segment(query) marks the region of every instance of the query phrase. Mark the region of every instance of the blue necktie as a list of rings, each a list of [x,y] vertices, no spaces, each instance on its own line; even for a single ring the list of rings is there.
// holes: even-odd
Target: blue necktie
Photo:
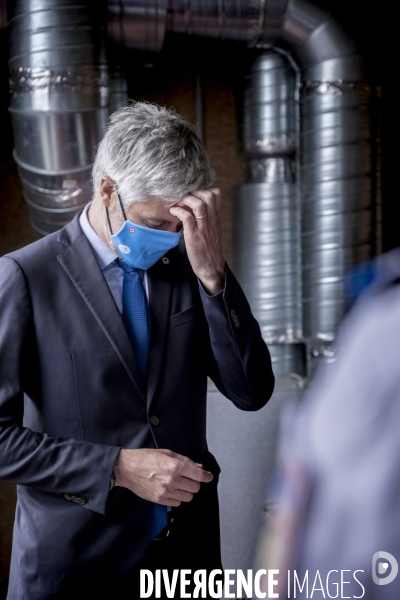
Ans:
[[[144,380],[147,380],[147,369],[150,335],[150,319],[145,292],[139,271],[117,258],[118,265],[123,269],[124,273],[122,296],[123,305],[122,318],[137,359],[139,368]],[[153,540],[161,530],[166,526],[168,521],[166,506],[154,504],[153,518],[150,527],[149,540]]]

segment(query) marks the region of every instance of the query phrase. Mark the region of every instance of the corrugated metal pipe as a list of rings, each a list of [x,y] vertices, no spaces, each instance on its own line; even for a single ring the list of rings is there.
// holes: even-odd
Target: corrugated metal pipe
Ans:
[[[127,81],[125,75],[124,70],[117,67],[115,68],[109,69],[109,110],[110,114],[122,107],[127,105],[128,99],[128,90]]]
[[[301,69],[300,110],[300,166],[302,233],[302,293],[304,334],[309,344],[311,357],[331,357],[330,344],[334,338],[337,327],[347,308],[344,295],[344,281],[346,273],[353,265],[370,257],[375,252],[375,203],[377,192],[376,133],[373,127],[375,107],[373,101],[374,91],[369,84],[362,59],[356,44],[337,23],[333,16],[302,0],[285,1],[281,3],[285,11],[279,32],[267,38],[274,46],[288,52]]]
[[[232,1],[210,0],[108,0],[109,16],[108,35],[113,42],[142,51],[159,51],[163,43],[166,30],[177,33],[201,35],[222,39],[239,40],[245,41],[251,46],[256,44],[262,34],[264,19],[263,8],[265,0],[236,0]]]
[[[166,28],[168,0],[108,0],[108,36],[111,41],[117,45],[142,51],[153,52],[157,52],[161,50],[164,40]]]
[[[71,0],[16,0],[10,26],[10,57],[9,61],[11,101],[10,106],[14,131],[15,147],[14,157],[17,162],[32,225],[39,235],[50,233],[65,225],[91,198],[91,164],[95,148],[102,136],[108,115],[108,80],[103,33],[87,3]]]
[[[302,343],[302,324],[300,286],[300,222],[298,188],[296,184],[296,153],[298,141],[295,95],[295,73],[284,57],[272,51],[266,51],[259,56],[252,66],[246,80],[244,96],[243,132],[243,146],[250,163],[250,181],[237,188],[234,207],[234,270],[246,293],[254,313],[260,324],[265,340],[269,343],[275,375],[281,377],[291,372],[304,375],[304,347]]]

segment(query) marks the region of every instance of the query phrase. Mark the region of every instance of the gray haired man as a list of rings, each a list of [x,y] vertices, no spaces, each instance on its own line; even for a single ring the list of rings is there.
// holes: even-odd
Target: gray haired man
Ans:
[[[93,167],[94,200],[62,230],[0,259],[0,478],[17,483],[18,493],[8,600],[103,597],[128,598],[139,597],[138,574],[140,569],[221,569],[217,488],[219,465],[208,449],[205,430],[207,375],[213,380],[221,392],[242,410],[258,410],[270,399],[274,384],[269,353],[241,288],[226,263],[222,252],[220,219],[221,195],[214,183],[207,155],[192,126],[173,112],[147,103],[136,103],[113,114]]]

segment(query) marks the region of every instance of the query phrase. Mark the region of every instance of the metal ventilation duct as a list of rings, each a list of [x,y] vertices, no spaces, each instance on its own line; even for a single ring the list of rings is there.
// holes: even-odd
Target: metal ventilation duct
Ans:
[[[172,32],[212,37],[222,39],[241,41],[247,42],[249,46],[255,46],[262,34],[264,17],[263,12],[264,0],[219,1],[197,0],[169,0],[168,9],[167,29]]]
[[[128,88],[127,81],[125,75],[123,71],[118,69],[114,69],[109,72],[109,113],[111,114],[118,109],[123,107],[127,105],[128,99]]]
[[[41,236],[63,227],[91,198],[91,163],[95,148],[101,138],[108,115],[108,80],[102,32],[85,3],[69,0],[16,0],[13,17],[10,21],[10,73],[11,109],[15,143],[14,156],[17,162],[32,225]]]
[[[298,138],[296,123],[295,88],[295,74],[285,58],[274,52],[268,50],[258,57],[247,76],[244,95],[243,144],[245,152],[250,160],[250,182],[237,188],[234,209],[234,262],[235,272],[245,291],[254,313],[260,324],[265,340],[269,343],[275,375],[281,377],[292,371],[304,375],[304,354],[302,338],[300,284],[300,220],[296,180],[295,155]]]
[[[344,278],[348,269],[356,263],[366,260],[372,255],[374,239],[372,136],[370,114],[371,88],[358,82],[327,84],[321,81],[303,83],[301,103],[302,129],[301,140],[302,230],[303,270],[303,300],[304,320],[307,327],[306,333],[313,345],[313,351],[317,353],[324,342],[333,340],[337,325],[346,309],[343,291]]]
[[[330,355],[329,344],[334,338],[336,329],[346,310],[344,295],[344,277],[349,267],[370,257],[374,251],[374,208],[376,193],[376,183],[374,157],[376,153],[376,136],[371,125],[374,107],[372,102],[373,90],[368,83],[362,60],[355,43],[336,22],[332,15],[325,13],[307,2],[296,0],[290,3],[285,1],[282,5],[288,6],[279,31],[267,39],[276,47],[289,52],[301,69],[300,110],[300,181],[301,185],[303,328],[314,357]]]
[[[252,46],[256,44],[262,34],[264,17],[263,12],[264,0],[221,1],[197,0],[108,0],[109,16],[108,35],[112,41],[130,48],[147,51],[157,51],[161,49],[166,31],[185,34],[192,34],[217,38],[221,39],[242,40]]]
[[[109,14],[108,23],[108,36],[111,41],[118,45],[143,51],[159,52],[163,44],[166,28],[167,8],[168,0],[108,0],[108,10]]]

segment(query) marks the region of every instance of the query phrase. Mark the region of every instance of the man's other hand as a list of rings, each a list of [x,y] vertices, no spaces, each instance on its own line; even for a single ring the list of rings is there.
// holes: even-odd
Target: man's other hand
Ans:
[[[183,223],[185,242],[188,257],[194,272],[201,281],[208,294],[215,295],[224,288],[225,276],[225,261],[222,250],[220,214],[221,208],[221,194],[218,188],[194,191],[170,208],[170,213],[179,218]]]
[[[213,474],[203,469],[201,464],[194,462],[186,457],[166,449],[121,449],[117,457],[114,467],[115,485],[125,487],[144,499],[160,504],[177,508],[183,502],[189,502],[200,489],[200,484],[210,482],[213,478]]]

